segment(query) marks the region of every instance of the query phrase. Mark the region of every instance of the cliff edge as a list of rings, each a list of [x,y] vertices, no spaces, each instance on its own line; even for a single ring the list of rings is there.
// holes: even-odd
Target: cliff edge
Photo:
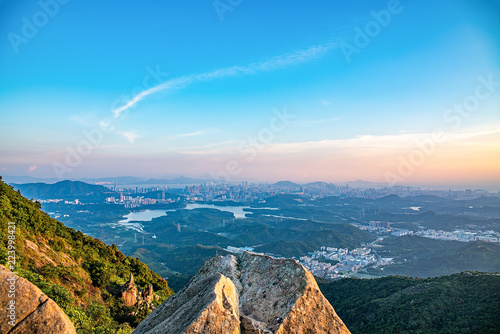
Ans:
[[[294,260],[275,259],[267,256],[245,253],[236,257],[231,255],[223,257],[216,257],[206,262],[198,272],[180,292],[166,301],[139,324],[134,334],[177,333],[192,334],[196,333],[215,334],[226,333],[235,334],[239,333],[246,334],[274,333],[278,334],[295,333],[299,334],[316,333],[346,334],[350,332],[321,292],[312,274]]]

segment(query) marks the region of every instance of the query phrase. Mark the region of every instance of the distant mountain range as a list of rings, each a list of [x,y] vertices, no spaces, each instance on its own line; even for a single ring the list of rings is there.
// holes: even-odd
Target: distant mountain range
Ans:
[[[90,184],[79,181],[73,181],[65,180],[53,184],[39,183],[11,184],[15,189],[20,191],[23,196],[27,198],[40,199],[58,199],[71,200],[84,198],[86,200],[104,200],[106,197],[117,196],[117,193],[103,186]]]
[[[200,184],[205,183],[210,181],[203,179],[195,179],[187,177],[181,176],[176,178],[170,179],[160,178],[156,178],[144,179],[136,177],[119,177],[97,178],[83,178],[79,180],[81,181],[91,183],[96,183],[109,182],[113,183],[115,182],[119,185],[168,185],[191,184]]]
[[[147,179],[129,176],[121,176],[119,177],[85,178],[76,178],[71,180],[94,184],[99,183],[115,183],[119,185],[171,185],[198,184],[208,183],[211,180],[207,179],[190,178],[182,176],[174,178],[151,178]],[[2,177],[5,182],[9,184],[20,184],[44,182],[45,183],[56,183],[62,180],[55,178],[36,178],[29,176],[10,176],[6,175]],[[321,188],[326,187],[332,183],[329,183],[320,181],[301,184],[287,180],[283,180],[275,183],[273,185],[281,187],[292,188],[308,187]],[[338,183],[334,184],[338,186],[348,186],[356,188],[380,188],[387,187],[387,184],[383,183],[379,183],[361,180]]]
[[[202,179],[197,179],[181,176],[173,179],[159,178],[142,179],[137,177],[124,176],[122,177],[87,178],[78,178],[70,180],[72,181],[79,181],[87,183],[115,183],[118,185],[168,185],[191,184],[200,184],[208,182],[210,180]],[[29,176],[9,176],[7,175],[2,177],[5,182],[9,184],[15,184],[38,183],[42,182],[45,183],[56,183],[62,180],[55,178],[36,178]]]
[[[339,183],[335,183],[336,186],[340,186],[366,189],[371,188],[381,188],[388,187],[388,185],[384,183],[380,183],[361,180],[357,180],[353,181]],[[324,182],[320,181],[307,183],[303,184],[299,184],[291,181],[279,181],[273,184],[273,185],[281,187],[292,188],[308,187],[313,188],[323,188],[329,186],[331,183]]]
[[[279,181],[273,184],[275,186],[291,188],[298,188],[302,186],[302,185],[289,181]]]

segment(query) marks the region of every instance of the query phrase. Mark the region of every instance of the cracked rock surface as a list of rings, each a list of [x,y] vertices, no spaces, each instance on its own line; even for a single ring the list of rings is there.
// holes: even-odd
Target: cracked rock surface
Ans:
[[[22,334],[26,333],[35,334],[76,334],[75,328],[67,316],[52,299],[48,298],[40,289],[27,280],[16,275],[0,264],[0,288],[2,291],[0,294],[0,303],[2,310],[0,320],[0,333],[11,334]],[[14,301],[15,309],[14,314],[7,308]]]
[[[169,333],[203,333],[207,334],[234,333],[251,334],[275,333],[279,334],[292,333],[327,333],[344,334],[350,332],[320,291],[311,273],[294,260],[284,260],[256,254],[245,253],[236,257],[231,255],[216,257],[206,262],[198,272],[180,292],[166,301],[143,321],[133,333],[138,334]]]

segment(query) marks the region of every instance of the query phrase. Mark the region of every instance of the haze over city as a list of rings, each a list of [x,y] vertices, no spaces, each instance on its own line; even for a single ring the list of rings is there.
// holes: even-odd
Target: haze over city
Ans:
[[[146,6],[130,0],[118,3],[62,1],[48,7],[37,2],[0,2],[0,114],[0,174],[64,179],[113,176],[209,178],[236,182],[244,180],[268,182],[277,180],[343,182],[360,179],[392,185],[471,187],[500,191],[500,6],[498,1],[449,1],[361,1],[354,3],[334,1],[300,2],[236,1],[231,5],[221,1],[175,1]]]

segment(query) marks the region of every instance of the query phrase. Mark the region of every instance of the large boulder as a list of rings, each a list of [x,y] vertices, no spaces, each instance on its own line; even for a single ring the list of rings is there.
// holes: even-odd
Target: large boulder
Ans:
[[[184,333],[188,334],[209,333],[239,334],[238,295],[233,283],[226,277],[220,274],[216,274],[191,284],[180,293],[172,297],[158,308],[145,320],[138,327],[135,332],[140,333]]]
[[[346,334],[350,332],[336,313],[319,289],[312,274],[294,260],[284,260],[256,254],[245,253],[237,257],[231,256],[217,257],[207,261],[199,271],[179,293],[169,299],[147,317],[135,330],[134,334],[173,333],[203,333],[207,334],[234,333],[267,333],[288,334],[325,333]]]
[[[26,279],[17,276],[4,266],[0,265],[0,288],[2,292],[0,295],[0,303],[3,315],[0,318],[0,333],[17,334],[51,334],[55,333],[66,334],[76,334],[75,328],[67,316],[53,300],[49,298],[38,288]]]

